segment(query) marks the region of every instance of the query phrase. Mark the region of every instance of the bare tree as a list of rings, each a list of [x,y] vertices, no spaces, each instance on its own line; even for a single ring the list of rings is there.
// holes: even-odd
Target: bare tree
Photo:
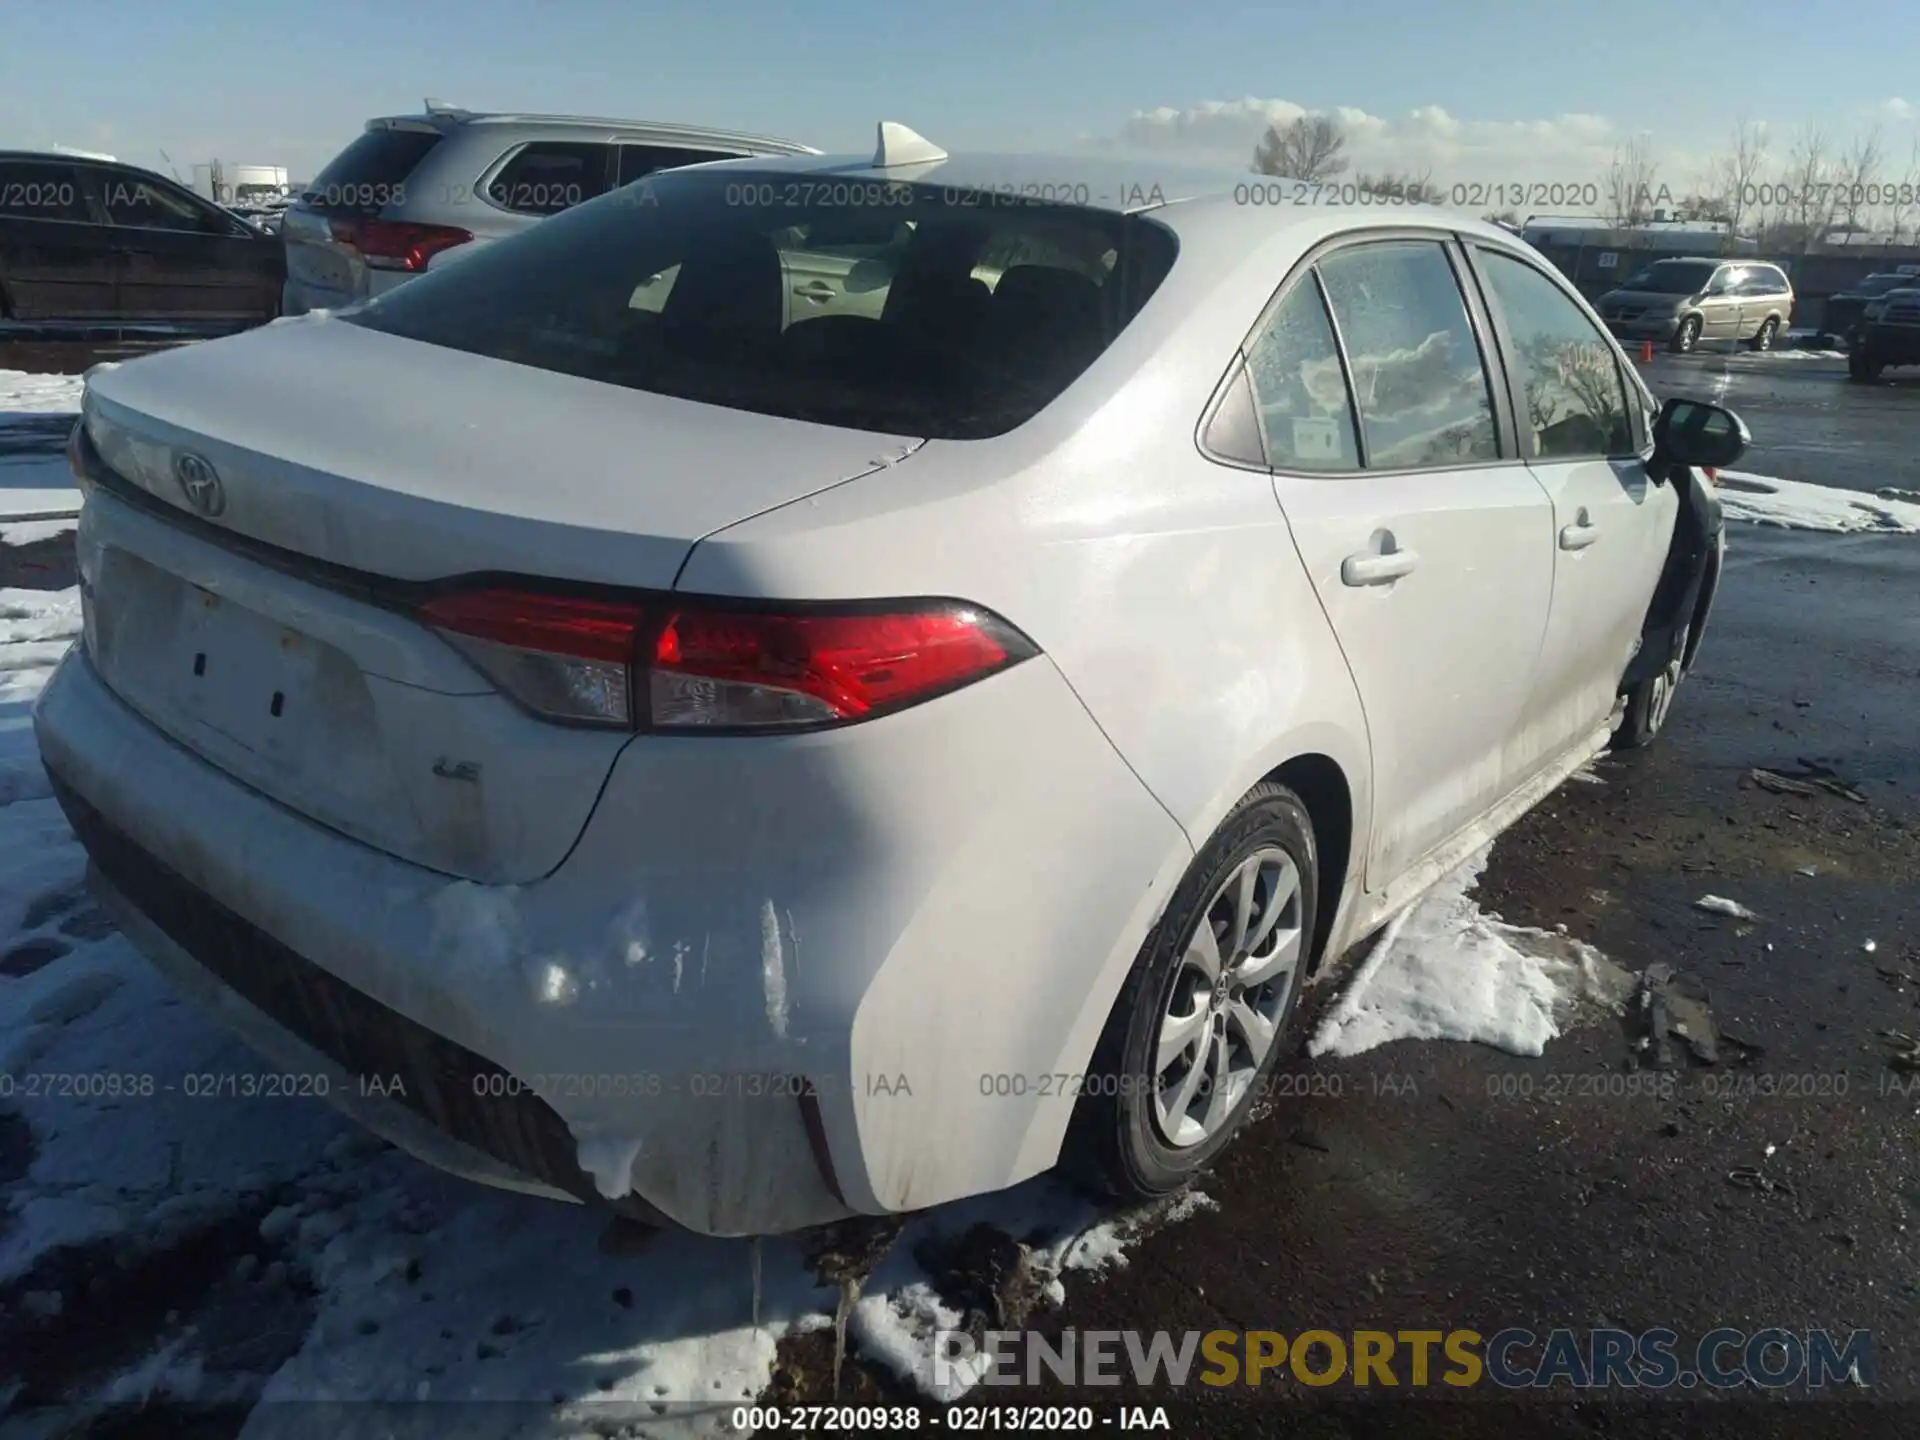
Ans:
[[[1830,141],[1825,131],[1815,122],[1806,122],[1797,133],[1789,153],[1785,179],[1787,191],[1787,219],[1803,255],[1820,241],[1833,226],[1839,196],[1835,180],[1836,164],[1830,152]]]
[[[1880,190],[1881,169],[1885,158],[1879,128],[1875,127],[1851,145],[1834,167],[1834,208],[1841,226],[1850,234],[1860,229],[1863,213],[1871,220],[1871,212],[1878,207],[1878,200],[1871,204],[1868,197],[1877,197]]]
[[[1726,201],[1720,194],[1693,193],[1684,197],[1677,203],[1675,218],[1690,222],[1707,222],[1731,225],[1731,215]]]
[[[1920,139],[1915,139],[1904,176],[1896,183],[1890,183],[1884,188],[1892,192],[1892,198],[1888,203],[1890,238],[1889,243],[1898,245],[1906,233],[1910,217],[1920,214],[1920,178]]]
[[[1765,126],[1742,118],[1736,123],[1731,151],[1714,162],[1711,172],[1711,190],[1735,238],[1756,218],[1760,195],[1759,184],[1767,168],[1768,134]]]
[[[1647,135],[1636,135],[1623,146],[1617,146],[1602,185],[1602,200],[1613,228],[1628,229],[1643,223],[1650,217],[1654,187],[1658,171]]]
[[[1501,225],[1518,231],[1521,227],[1521,222],[1516,212],[1510,208],[1505,210],[1485,212],[1481,218],[1491,223]]]
[[[1256,149],[1253,166],[1255,172],[1313,183],[1323,182],[1346,171],[1349,163],[1345,155],[1346,137],[1338,119],[1329,115],[1301,115],[1284,126],[1270,126]]]
[[[1444,190],[1433,182],[1431,170],[1417,173],[1410,171],[1404,172],[1360,173],[1355,176],[1355,186],[1361,192],[1392,203],[1425,204],[1443,204]]]

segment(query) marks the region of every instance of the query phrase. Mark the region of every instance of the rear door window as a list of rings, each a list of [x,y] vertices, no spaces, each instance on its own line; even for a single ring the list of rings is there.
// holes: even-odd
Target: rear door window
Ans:
[[[738,152],[690,149],[655,145],[621,144],[616,147],[618,154],[617,185],[625,186],[658,171],[712,161],[741,158]]]
[[[390,205],[405,204],[407,180],[443,137],[437,130],[379,128],[365,132],[329,163],[302,193],[301,199],[309,208],[345,212],[376,213]]]
[[[512,156],[487,185],[487,195],[496,205],[519,214],[549,216],[600,196],[608,190],[612,146],[598,143],[562,142],[537,142],[524,146]]]
[[[1499,454],[1487,372],[1453,268],[1440,241],[1416,240],[1366,243],[1332,253],[1317,265],[1346,352],[1370,469],[1404,469],[1496,460]]]
[[[75,166],[49,162],[9,160],[0,163],[0,216],[11,219],[46,220],[86,223],[94,220]]]
[[[1257,336],[1248,353],[1248,369],[1269,465],[1289,471],[1348,471],[1360,468],[1356,420],[1338,350],[1317,283],[1310,275],[1292,288]]]
[[[651,181],[642,204],[627,190],[569,212],[379,297],[344,321],[500,360],[713,404],[859,429],[957,439],[1000,435],[1036,414],[1093,362],[1153,294],[1175,261],[1177,242],[1156,220],[1085,208],[959,204],[951,187],[899,184],[815,187],[817,203],[795,193],[789,176],[731,168],[664,171]],[[826,314],[792,306],[794,280],[827,295]]]

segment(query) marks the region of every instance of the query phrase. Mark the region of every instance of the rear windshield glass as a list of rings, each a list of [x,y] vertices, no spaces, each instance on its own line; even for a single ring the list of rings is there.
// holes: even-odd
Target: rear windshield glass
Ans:
[[[386,129],[365,131],[321,171],[302,193],[302,202],[314,209],[376,212],[389,204],[404,203],[406,181],[417,166],[442,138],[438,132]]]
[[[1868,277],[1857,286],[1853,287],[1853,292],[1871,297],[1885,294],[1895,289],[1920,287],[1920,275],[1879,275]]]
[[[858,429],[953,439],[983,438],[1012,430],[1057,397],[1113,340],[1165,278],[1177,252],[1172,232],[1151,220],[1091,209],[1020,203],[941,187],[872,182],[834,184],[731,168],[662,173],[563,214],[343,314],[339,318],[378,331],[550,371],[723,406]]]
[[[1697,294],[1705,288],[1717,268],[1714,264],[1677,261],[1673,262],[1659,262],[1635,275],[1624,288],[1646,292],[1679,295]]]

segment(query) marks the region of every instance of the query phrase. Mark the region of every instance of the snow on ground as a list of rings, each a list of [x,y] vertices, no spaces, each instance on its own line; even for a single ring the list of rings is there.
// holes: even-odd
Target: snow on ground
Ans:
[[[182,1292],[166,1322],[130,1336],[107,1375],[91,1377],[79,1401],[518,1401],[460,1409],[458,1429],[468,1435],[573,1435],[625,1418],[656,1434],[715,1434],[770,1382],[777,1340],[791,1329],[829,1328],[841,1295],[818,1285],[797,1241],[734,1242],[663,1233],[634,1256],[610,1257],[597,1247],[604,1218],[583,1208],[494,1191],[440,1174],[360,1131],[314,1097],[239,1093],[270,1070],[161,980],[84,896],[84,858],[51,794],[30,733],[30,704],[79,626],[77,592],[0,590],[0,1111],[24,1116],[32,1130],[31,1159],[0,1210],[0,1288],[40,1314],[78,1316],[94,1297],[82,1286],[58,1287],[63,1258],[89,1248],[112,1275],[216,1235],[219,1273]],[[1186,1218],[1207,1203],[1192,1193],[1155,1215],[1112,1216],[1046,1179],[927,1214],[910,1224],[848,1314],[848,1347],[930,1388],[934,1331],[959,1322],[915,1257],[930,1237],[956,1236],[982,1221],[1030,1244],[1029,1264],[1047,1295],[1064,1298],[1063,1278],[1120,1264],[1140,1227]],[[265,1405],[253,1410],[246,1436],[439,1434],[448,1423],[437,1407]],[[233,1355],[264,1343],[272,1355],[251,1373]],[[10,1401],[0,1356],[0,1415]]]
[[[1619,1006],[1631,991],[1634,979],[1590,946],[1560,934],[1511,925],[1481,911],[1471,895],[1488,858],[1483,850],[1387,927],[1325,1017],[1308,1046],[1309,1055],[1351,1056],[1400,1039],[1477,1041],[1521,1056],[1536,1056],[1579,1015]]]
[[[83,375],[52,375],[0,370],[0,417],[9,412],[78,414],[84,382]]]
[[[1728,518],[1777,527],[1837,533],[1869,531],[1920,534],[1920,503],[1887,496],[1870,494],[1732,470],[1719,470],[1714,482]]]
[[[84,376],[46,375],[0,370],[0,520],[78,513],[80,500],[63,457],[67,418],[78,414]]]
[[[64,517],[59,519],[26,521],[0,525],[0,544],[11,546],[24,546],[54,539],[74,532],[77,527],[77,519]]]

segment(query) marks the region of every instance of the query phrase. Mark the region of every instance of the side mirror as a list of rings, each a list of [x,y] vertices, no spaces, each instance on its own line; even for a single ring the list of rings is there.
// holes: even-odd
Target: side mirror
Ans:
[[[1652,427],[1655,461],[1698,468],[1727,468],[1736,463],[1748,448],[1752,436],[1735,412],[1709,403],[1672,397],[1664,403]]]

